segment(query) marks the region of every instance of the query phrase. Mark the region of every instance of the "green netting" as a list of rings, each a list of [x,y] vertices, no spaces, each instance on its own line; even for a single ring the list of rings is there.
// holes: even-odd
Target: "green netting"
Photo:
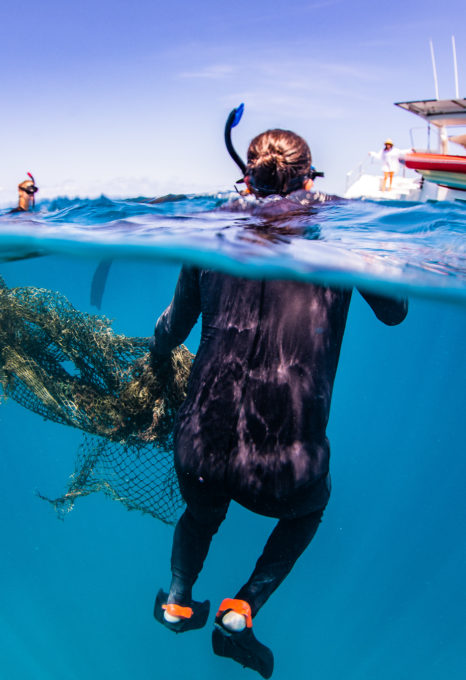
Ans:
[[[115,334],[108,318],[81,313],[60,293],[31,287],[9,289],[0,276],[0,394],[12,398],[26,408],[52,421],[81,429],[86,433],[77,455],[75,471],[65,495],[51,501],[61,515],[72,508],[77,497],[101,490],[130,509],[137,509],[169,523],[175,521],[183,504],[174,471],[172,453],[172,433],[175,415],[185,396],[193,356],[183,345],[172,352],[171,361],[154,371],[150,365],[146,338],[133,338]]]

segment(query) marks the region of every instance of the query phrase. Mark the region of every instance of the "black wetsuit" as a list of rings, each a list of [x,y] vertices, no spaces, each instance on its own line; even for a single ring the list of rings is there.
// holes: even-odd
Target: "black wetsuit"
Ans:
[[[231,499],[257,513],[280,518],[250,579],[235,596],[250,603],[253,616],[289,572],[314,535],[330,494],[329,469],[329,445],[326,434],[332,392],[352,291],[292,281],[242,279],[214,271],[183,267],[172,303],[157,321],[152,347],[154,357],[164,357],[186,338],[198,317],[202,313],[201,341],[193,366],[186,399],[179,412],[175,428],[175,463],[181,490],[188,507],[176,527],[172,556],[172,583],[169,600],[182,604],[190,600],[192,587],[201,569],[212,538],[226,514]],[[407,314],[407,302],[361,293],[380,320],[389,325],[399,324]]]

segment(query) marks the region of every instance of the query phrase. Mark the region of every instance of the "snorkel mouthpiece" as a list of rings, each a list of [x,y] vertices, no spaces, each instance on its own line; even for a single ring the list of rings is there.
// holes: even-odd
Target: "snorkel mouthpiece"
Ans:
[[[318,171],[316,171],[315,167],[311,165],[309,176],[310,179],[313,180],[317,177],[325,177],[324,172]]]
[[[234,149],[231,138],[231,130],[239,124],[244,111],[244,103],[241,103],[240,105],[232,110],[229,115],[226,122],[224,134],[225,143],[230,156],[240,169],[244,177],[246,170],[246,165]]]

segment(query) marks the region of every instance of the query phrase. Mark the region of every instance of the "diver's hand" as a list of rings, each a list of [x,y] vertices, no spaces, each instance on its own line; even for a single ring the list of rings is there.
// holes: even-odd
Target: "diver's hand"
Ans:
[[[157,353],[156,349],[156,345],[154,336],[152,336],[149,341],[149,360],[150,366],[154,374],[159,374],[170,366],[171,366],[171,354],[167,355],[161,355]]]

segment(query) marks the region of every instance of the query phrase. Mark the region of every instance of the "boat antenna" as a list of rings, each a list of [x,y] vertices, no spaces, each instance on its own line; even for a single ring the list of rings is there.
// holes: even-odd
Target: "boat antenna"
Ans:
[[[439,100],[439,97],[438,82],[436,64],[435,60],[434,49],[432,39],[430,39],[430,48],[432,61],[434,80],[436,96],[436,99]]]
[[[455,37],[456,36],[452,35],[452,40],[453,60],[454,66],[455,86],[456,98],[459,99],[459,93],[458,72],[457,57],[456,50],[456,46]]]

